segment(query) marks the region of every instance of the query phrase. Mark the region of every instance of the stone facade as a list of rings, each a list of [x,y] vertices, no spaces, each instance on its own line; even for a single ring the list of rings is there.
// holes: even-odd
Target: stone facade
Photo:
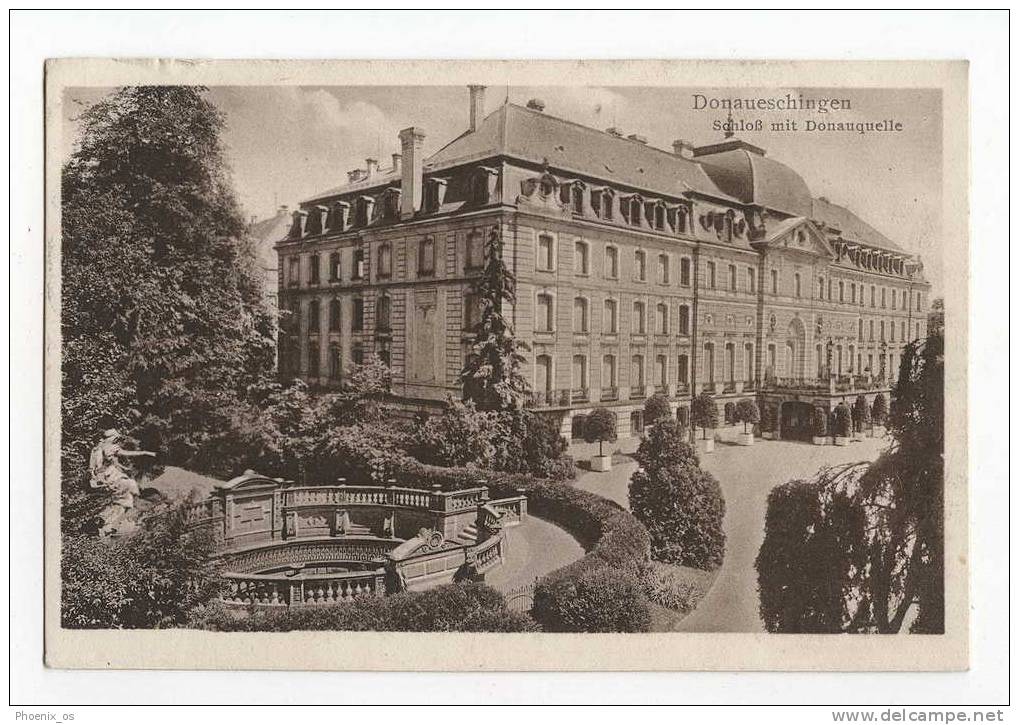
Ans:
[[[493,229],[502,236],[507,263],[518,277],[517,303],[510,313],[519,337],[530,345],[526,371],[534,392],[533,406],[560,412],[565,434],[572,418],[602,404],[617,411],[621,436],[641,427],[639,412],[650,393],[663,391],[678,408],[703,389],[714,390],[721,405],[752,393],[778,404],[806,397],[829,409],[836,401],[890,388],[904,344],[925,334],[929,287],[920,262],[843,207],[813,197],[800,177],[753,145],[734,139],[698,149],[677,141],[673,152],[652,148],[639,138],[589,129],[546,115],[537,103],[525,108],[507,103],[423,163],[404,163],[420,153],[421,129],[407,129],[391,169],[379,170],[376,161],[348,174],[348,183],[300,205],[287,236],[278,243],[281,317],[280,370],[326,388],[339,384],[352,364],[375,352],[393,368],[392,394],[408,408],[433,408],[448,395],[459,395],[458,374],[464,362],[474,310],[469,294],[472,277],[481,269],[484,240]],[[471,106],[477,119],[478,88],[473,86]]]

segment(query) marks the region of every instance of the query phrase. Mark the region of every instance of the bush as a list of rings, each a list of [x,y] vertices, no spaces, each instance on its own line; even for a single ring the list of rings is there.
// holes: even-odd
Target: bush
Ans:
[[[704,432],[702,437],[707,438],[707,429],[713,429],[717,427],[718,423],[718,411],[717,406],[712,395],[706,391],[704,391],[693,399],[691,406],[691,414],[693,425],[701,427]]]
[[[510,611],[501,593],[483,584],[448,584],[421,592],[405,592],[382,598],[364,598],[342,605],[272,609],[250,608],[246,611],[228,608],[218,602],[197,610],[188,622],[190,627],[216,631],[288,631],[311,630],[431,632],[448,631],[479,632],[517,632],[536,631],[536,625],[526,614]]]
[[[834,435],[840,437],[847,437],[851,435],[852,427],[852,416],[849,407],[843,402],[838,404],[834,411]]]
[[[635,577],[629,573],[603,565],[591,567],[579,567],[579,571],[559,571],[541,580],[536,587],[532,614],[542,625],[545,631],[558,632],[625,632],[648,631],[651,622],[648,602]]]
[[[420,440],[414,449],[415,457],[424,462],[445,466],[459,466],[474,465],[485,468],[491,468],[497,453],[496,443],[500,435],[501,421],[498,413],[478,411],[473,401],[460,401],[449,397],[441,414],[430,417],[423,427]]]
[[[812,432],[815,437],[823,437],[827,435],[827,415],[825,411],[818,407],[814,407],[811,416],[811,424]]]
[[[207,532],[189,529],[186,524],[183,506],[168,506],[154,511],[134,535],[113,539],[102,539],[87,535],[70,535],[63,537],[61,553],[61,625],[66,628],[149,628],[179,625],[184,622],[191,608],[209,601],[219,593],[219,577],[210,555],[214,544]]]
[[[753,426],[760,422],[760,413],[757,404],[751,399],[741,399],[736,406],[735,417],[736,421],[744,423],[744,433],[746,433],[748,424]]]
[[[584,440],[590,443],[599,442],[599,456],[603,455],[603,442],[614,442],[617,436],[616,425],[616,414],[603,406],[595,409],[585,418],[584,431]]]
[[[735,424],[737,421],[735,415],[735,405],[731,402],[725,402],[723,409],[723,418],[726,425]]]
[[[647,528],[651,541],[652,557],[657,560],[705,569],[713,569],[720,565],[724,555],[725,535],[722,528],[725,506],[720,486],[713,476],[699,467],[693,447],[677,438],[678,427],[672,422],[673,430],[655,437],[659,432],[658,427],[649,439],[642,444],[636,457],[642,467],[631,476],[629,491],[630,509]]]
[[[888,403],[887,399],[883,393],[879,393],[875,396],[871,416],[875,425],[884,425],[888,415]]]
[[[685,429],[689,428],[690,422],[690,408],[681,404],[677,409],[676,415],[676,419],[681,428]]]
[[[560,480],[572,479],[577,475],[573,459],[566,452],[568,444],[560,432],[560,419],[551,415],[525,410],[516,410],[498,413],[499,429],[495,438],[496,450],[493,468],[502,471],[521,473],[528,472],[539,477]]]
[[[863,431],[870,424],[870,408],[864,395],[860,394],[856,399],[853,406],[853,419],[856,431]]]
[[[643,412],[645,422],[649,425],[653,425],[663,418],[671,418],[671,408],[667,397],[661,393],[656,393],[645,401]]]
[[[777,411],[774,405],[765,403],[761,409],[761,430],[767,432],[772,432],[776,429],[777,415]]]
[[[682,613],[688,613],[693,610],[705,593],[700,586],[684,579],[678,570],[671,566],[653,562],[644,571],[639,581],[640,588],[649,601],[662,607]]]

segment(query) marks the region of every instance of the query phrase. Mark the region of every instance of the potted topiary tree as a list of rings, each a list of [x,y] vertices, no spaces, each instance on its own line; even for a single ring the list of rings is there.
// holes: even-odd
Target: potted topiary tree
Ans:
[[[754,400],[748,398],[739,400],[735,408],[735,418],[738,422],[742,422],[744,427],[743,431],[739,436],[739,444],[746,446],[753,445],[754,439],[753,428],[748,432],[747,425],[753,426],[760,422],[760,413],[757,405]]]
[[[656,393],[645,401],[643,412],[646,425],[652,426],[664,419],[671,418],[671,408],[667,397],[661,393]]]
[[[826,411],[818,407],[814,407],[811,415],[812,441],[814,445],[827,445],[828,441],[827,432],[827,415]]]
[[[848,445],[851,436],[853,423],[851,411],[845,402],[841,402],[836,407],[834,411],[834,441],[836,446],[843,446]]]
[[[713,397],[709,392],[705,391],[693,399],[691,406],[691,418],[694,426],[702,428],[703,434],[703,452],[708,453],[713,452],[714,446],[714,430],[718,424],[718,409]],[[712,436],[708,436],[707,430],[712,429]]]
[[[761,436],[763,439],[770,440],[774,439],[774,435],[776,420],[776,410],[773,404],[766,403],[760,408],[761,420]]]
[[[599,454],[591,458],[591,467],[594,472],[605,472],[611,470],[611,455],[604,455],[603,448],[603,442],[614,442],[616,438],[616,414],[603,406],[595,409],[586,417],[584,425],[584,439],[590,443],[597,442],[599,446]]]
[[[883,393],[878,393],[875,397],[871,413],[873,423],[871,436],[882,438],[886,435],[885,424],[888,413],[888,404],[887,399]]]
[[[870,408],[865,396],[861,394],[856,399],[853,406],[854,436],[855,440],[863,440],[864,434],[870,423]]]

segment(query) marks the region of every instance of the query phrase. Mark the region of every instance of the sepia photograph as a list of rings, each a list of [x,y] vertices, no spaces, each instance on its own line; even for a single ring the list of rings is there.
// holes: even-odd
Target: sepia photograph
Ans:
[[[61,629],[185,629],[212,632],[355,631],[359,632],[945,634],[945,312],[943,296],[942,91],[933,88],[494,85],[477,82],[460,85],[71,85],[59,90],[60,170],[60,620]]]

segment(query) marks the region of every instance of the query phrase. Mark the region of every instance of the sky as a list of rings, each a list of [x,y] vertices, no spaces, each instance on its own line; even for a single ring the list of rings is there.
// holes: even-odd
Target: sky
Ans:
[[[766,149],[767,155],[790,166],[802,176],[814,196],[823,196],[850,209],[905,249],[922,256],[936,295],[941,285],[941,212],[942,208],[941,107],[940,91],[919,89],[719,89],[692,87],[490,87],[486,91],[486,116],[506,100],[523,105],[531,98],[542,98],[547,114],[604,130],[609,126],[648,137],[649,144],[668,150],[678,137],[699,145],[721,141],[724,135],[711,124],[726,120],[727,110],[695,109],[695,93],[711,98],[824,97],[849,99],[850,109],[823,114],[810,111],[733,111],[734,120],[762,120],[764,129],[737,132],[735,136]],[[399,151],[398,130],[412,125],[425,129],[425,154],[434,152],[467,129],[469,92],[462,86],[347,86],[343,87],[297,86],[233,87],[211,87],[207,96],[223,113],[227,124],[223,139],[240,203],[249,217],[266,218],[282,203],[292,207],[319,192],[345,182],[347,170],[364,167],[366,157],[378,158],[383,169],[390,165],[390,155]],[[796,120],[801,130],[808,119],[825,122],[895,121],[902,124],[901,132],[860,134],[774,131],[769,124],[786,119]],[[66,90],[63,153],[70,154],[77,131],[76,118],[82,107],[100,99],[109,89],[75,88]]]

